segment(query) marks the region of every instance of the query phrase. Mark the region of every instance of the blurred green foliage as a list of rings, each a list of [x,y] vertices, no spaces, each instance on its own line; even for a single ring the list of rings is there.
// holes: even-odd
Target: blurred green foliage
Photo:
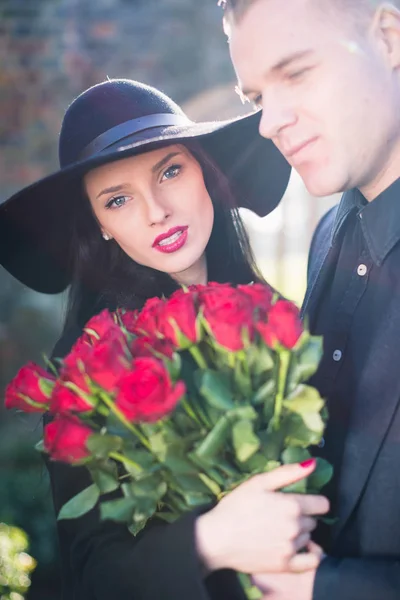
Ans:
[[[42,424],[40,416],[5,411],[3,404],[3,390],[22,365],[30,360],[43,364],[43,353],[49,354],[59,334],[61,326],[63,301],[61,297],[46,297],[27,290],[0,268],[0,522],[26,531],[30,541],[30,551],[37,562],[28,596],[29,600],[57,600],[58,583],[56,525],[49,480],[42,456],[33,447],[42,435]],[[10,596],[10,600],[18,598]]]
[[[27,553],[29,545],[28,537],[22,529],[0,523],[0,600],[22,600],[31,583],[30,575],[36,566],[36,561]]]

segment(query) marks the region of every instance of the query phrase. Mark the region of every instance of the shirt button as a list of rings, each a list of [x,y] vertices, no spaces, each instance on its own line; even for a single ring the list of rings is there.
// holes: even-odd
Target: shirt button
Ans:
[[[333,360],[337,362],[339,362],[341,360],[342,356],[342,352],[339,350],[335,350],[333,353]]]
[[[366,275],[367,273],[367,266],[363,264],[360,264],[358,267],[357,272],[360,277],[362,277]]]

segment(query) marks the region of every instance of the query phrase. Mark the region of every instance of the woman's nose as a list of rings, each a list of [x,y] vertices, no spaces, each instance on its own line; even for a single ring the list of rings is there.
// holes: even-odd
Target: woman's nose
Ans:
[[[165,203],[161,199],[154,195],[150,195],[146,198],[146,202],[148,221],[151,226],[157,224],[162,223],[168,219],[170,215],[170,210]]]

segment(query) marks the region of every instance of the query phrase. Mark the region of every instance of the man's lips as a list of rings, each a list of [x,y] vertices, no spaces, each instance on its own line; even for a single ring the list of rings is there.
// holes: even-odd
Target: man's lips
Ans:
[[[288,160],[293,158],[299,153],[314,142],[318,138],[314,137],[299,144],[295,146],[288,146],[286,149],[284,146],[280,149],[283,154]]]
[[[156,237],[153,243],[152,247],[161,250],[168,250],[169,248],[173,249],[177,246],[176,250],[183,244],[179,243],[184,241],[182,238],[182,234],[185,234],[184,238],[186,241],[188,226],[177,226],[172,228],[166,232]]]

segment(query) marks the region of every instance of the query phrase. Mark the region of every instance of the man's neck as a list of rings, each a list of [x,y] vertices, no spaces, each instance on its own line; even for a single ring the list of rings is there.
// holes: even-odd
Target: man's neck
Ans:
[[[395,147],[386,164],[380,171],[378,175],[369,183],[364,186],[360,186],[359,189],[362,194],[367,201],[370,202],[376,198],[392,185],[396,180],[400,178],[400,142],[397,147]]]

